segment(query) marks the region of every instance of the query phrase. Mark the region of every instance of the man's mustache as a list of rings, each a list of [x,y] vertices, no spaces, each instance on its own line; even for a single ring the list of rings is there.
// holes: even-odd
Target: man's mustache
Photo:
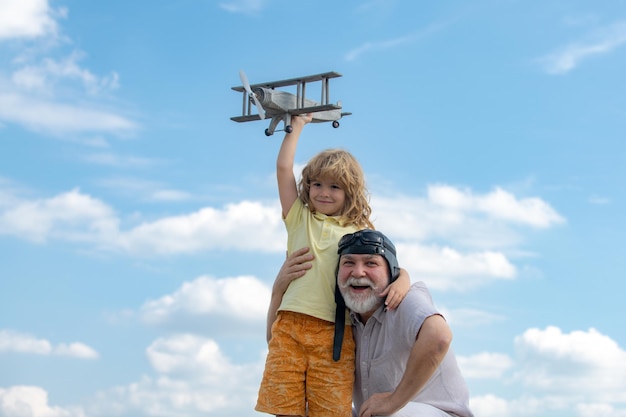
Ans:
[[[375,289],[375,287],[374,282],[367,278],[360,278],[350,277],[345,283],[344,288],[347,287],[353,286],[354,287],[371,287],[369,288]]]

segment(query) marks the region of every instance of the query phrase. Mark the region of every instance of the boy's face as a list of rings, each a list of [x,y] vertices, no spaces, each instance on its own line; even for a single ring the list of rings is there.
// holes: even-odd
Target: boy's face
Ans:
[[[345,191],[334,181],[327,179],[318,179],[310,181],[309,199],[315,211],[330,216],[338,216],[342,214],[345,202]]]

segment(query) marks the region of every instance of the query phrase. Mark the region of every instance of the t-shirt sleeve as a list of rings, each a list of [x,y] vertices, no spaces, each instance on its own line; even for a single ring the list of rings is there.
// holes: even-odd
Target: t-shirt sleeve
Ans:
[[[406,297],[401,303],[398,309],[408,309],[409,311],[398,316],[406,318],[409,322],[401,324],[406,331],[404,334],[408,346],[413,344],[425,320],[434,315],[440,314],[433,304],[432,298],[426,286],[423,282],[416,282],[411,287],[409,291],[411,297]]]
[[[305,207],[301,199],[297,198],[291,207],[287,215],[283,220],[285,224],[288,231],[292,228],[296,226],[296,225],[300,220],[302,211]]]

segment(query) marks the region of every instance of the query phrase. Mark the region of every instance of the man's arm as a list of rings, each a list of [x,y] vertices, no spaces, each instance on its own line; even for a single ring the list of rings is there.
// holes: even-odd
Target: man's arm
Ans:
[[[381,415],[389,415],[398,411],[412,399],[424,386],[440,365],[449,349],[452,339],[452,333],[444,318],[439,315],[432,315],[425,320],[418,334],[409,356],[404,374],[396,389],[392,392],[374,394],[364,402],[359,413],[359,417],[367,417]]]
[[[314,259],[313,255],[309,253],[309,247],[304,247],[293,252],[284,262],[275,280],[272,290],[270,303],[267,314],[266,335],[267,343],[271,338],[271,331],[272,325],[275,320],[278,309],[282,301],[283,296],[289,284],[295,279],[301,278],[312,265],[310,262]]]

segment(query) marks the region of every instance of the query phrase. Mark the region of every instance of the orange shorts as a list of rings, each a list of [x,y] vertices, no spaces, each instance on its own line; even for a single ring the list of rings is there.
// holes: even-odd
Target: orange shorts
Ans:
[[[355,362],[355,347],[351,326],[346,325],[340,361],[334,362],[332,356],[335,324],[303,314],[280,310],[272,327],[272,334],[263,377],[255,410],[276,415],[287,415],[304,416],[308,407],[308,417],[351,417],[352,395]]]

